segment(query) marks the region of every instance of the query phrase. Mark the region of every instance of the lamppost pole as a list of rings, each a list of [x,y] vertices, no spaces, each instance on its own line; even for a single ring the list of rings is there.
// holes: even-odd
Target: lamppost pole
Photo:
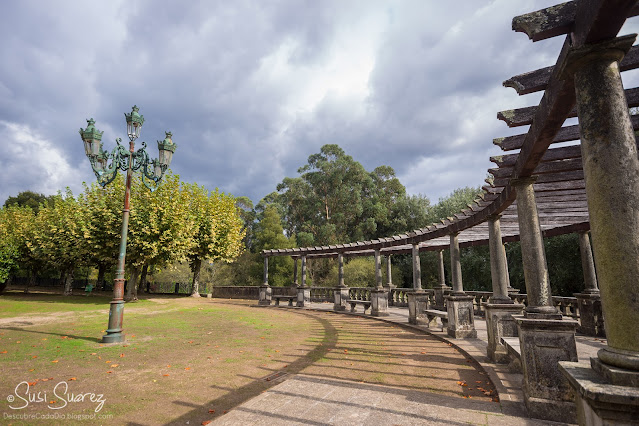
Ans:
[[[131,113],[125,114],[127,125],[127,133],[130,140],[128,152],[120,143],[121,139],[116,140],[117,146],[110,155],[102,150],[101,138],[103,133],[95,128],[93,119],[87,120],[88,125],[86,129],[80,129],[80,133],[85,145],[85,151],[100,185],[104,187],[114,180],[118,170],[126,171],[126,181],[122,223],[120,248],[114,284],[114,294],[110,306],[108,327],[101,343],[117,343],[125,341],[125,336],[122,330],[124,303],[124,275],[129,216],[130,212],[130,199],[131,185],[133,172],[137,170],[141,171],[143,183],[152,191],[156,189],[170,163],[177,146],[172,140],[172,132],[166,132],[166,138],[162,141],[158,141],[159,159],[150,161],[145,149],[146,143],[142,142],[143,147],[135,152],[135,141],[139,136],[144,119],[138,112],[138,107],[134,106]]]

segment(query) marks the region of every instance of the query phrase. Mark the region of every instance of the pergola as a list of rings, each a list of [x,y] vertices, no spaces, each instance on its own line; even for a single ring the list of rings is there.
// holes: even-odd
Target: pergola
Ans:
[[[630,116],[629,108],[639,106],[639,88],[624,89],[619,72],[639,68],[639,47],[633,45],[636,35],[616,36],[628,17],[639,15],[639,7],[634,0],[576,0],[513,18],[513,30],[526,33],[533,42],[557,36],[566,36],[555,65],[512,77],[503,83],[521,95],[545,91],[539,105],[500,112],[496,115],[510,127],[530,126],[527,132],[493,140],[506,154],[490,158],[497,166],[487,171],[495,178],[486,183],[483,196],[457,214],[425,228],[380,239],[326,246],[262,251],[266,262],[269,256],[291,256],[303,259],[321,257],[339,257],[341,266],[342,256],[375,255],[379,291],[371,293],[373,313],[384,314],[379,256],[413,252],[450,249],[453,289],[447,297],[448,333],[454,337],[473,337],[472,302],[468,318],[468,299],[463,290],[459,260],[459,247],[490,244],[493,296],[485,308],[489,334],[489,352],[499,361],[500,337],[518,336],[521,346],[526,406],[533,417],[574,421],[576,398],[580,424],[595,419],[612,422],[639,418],[639,221],[639,160],[634,130],[639,129],[639,116]],[[552,305],[542,237],[591,230],[600,294],[596,283],[586,283],[591,303],[602,303],[608,346],[591,360],[592,368],[577,363],[574,335],[576,322],[562,317]],[[521,240],[528,306],[514,305],[507,300],[504,242]],[[591,257],[588,237],[580,239],[582,251]],[[419,288],[415,286],[413,311],[418,312]],[[564,125],[567,118],[578,117],[579,125]]]

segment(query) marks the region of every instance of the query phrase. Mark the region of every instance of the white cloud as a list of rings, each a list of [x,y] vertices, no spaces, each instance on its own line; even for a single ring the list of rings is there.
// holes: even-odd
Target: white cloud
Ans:
[[[81,174],[70,165],[63,152],[50,141],[44,138],[26,125],[8,122],[0,120],[0,137],[4,142],[3,155],[0,159],[0,170],[2,170],[2,185],[0,185],[0,200],[4,201],[10,196],[14,196],[21,191],[16,192],[14,188],[19,187],[23,190],[29,190],[50,195],[69,186],[77,192],[80,187],[80,183],[77,179]]]

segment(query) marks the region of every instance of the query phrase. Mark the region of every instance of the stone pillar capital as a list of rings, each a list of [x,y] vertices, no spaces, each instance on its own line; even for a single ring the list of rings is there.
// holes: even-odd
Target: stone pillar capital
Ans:
[[[488,222],[489,221],[494,222],[500,220],[502,216],[501,214],[492,214],[487,217]]]
[[[576,71],[589,63],[602,60],[620,62],[632,46],[638,34],[631,34],[601,42],[596,44],[588,45],[579,48],[573,49],[569,52],[561,66],[559,75],[560,79],[565,80],[573,78]]]
[[[537,176],[528,176],[530,177],[526,177],[514,178],[510,180],[510,185],[516,188],[516,187],[520,187],[534,184],[537,180]]]

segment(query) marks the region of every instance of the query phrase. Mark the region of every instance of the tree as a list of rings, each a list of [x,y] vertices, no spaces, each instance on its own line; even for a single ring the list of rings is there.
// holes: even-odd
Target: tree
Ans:
[[[221,193],[217,189],[210,193],[203,187],[191,185],[188,192],[191,203],[191,211],[194,216],[194,230],[193,243],[189,250],[187,255],[193,274],[193,284],[191,296],[199,297],[199,281],[202,261],[229,262],[236,258],[242,251],[242,241],[246,232],[243,228],[244,223],[234,197]]]
[[[37,214],[39,211],[40,205],[51,206],[54,200],[54,196],[47,196],[43,194],[36,193],[32,191],[22,191],[16,197],[11,196],[4,202],[4,207],[14,206],[25,207],[29,207]]]
[[[269,206],[264,209],[262,220],[256,226],[255,243],[256,250],[260,251],[267,249],[290,248],[295,245],[284,235],[281,220],[274,206]],[[278,256],[269,258],[269,280],[276,286],[281,286],[285,284],[290,284],[293,270],[293,262],[291,258],[287,256]],[[259,267],[255,270],[259,274]]]
[[[118,174],[112,183],[103,188],[95,182],[90,186],[85,185],[83,194],[79,199],[80,208],[84,215],[84,237],[89,248],[89,264],[98,266],[97,286],[102,289],[106,270],[115,266],[117,262],[119,251],[122,220],[123,197],[125,186],[123,177]]]
[[[129,222],[129,236],[127,246],[127,263],[130,275],[130,279],[127,285],[127,300],[137,300],[138,278],[145,264],[163,266],[177,260],[185,260],[187,255],[193,244],[193,235],[195,223],[190,207],[190,197],[188,191],[183,190],[179,176],[171,173],[166,173],[161,184],[158,189],[152,192],[142,184],[140,178],[136,177],[132,186],[131,197],[131,210]]]
[[[11,275],[17,271],[22,264],[26,264],[32,260],[33,256],[27,243],[31,238],[33,232],[34,216],[33,210],[29,207],[21,207],[17,205],[10,205],[12,206],[0,208],[0,284],[5,283],[9,279]]]
[[[68,295],[72,293],[73,274],[76,267],[85,263],[88,256],[88,248],[84,235],[85,225],[84,221],[85,217],[71,191],[67,188],[64,196],[60,193],[54,197],[53,206],[40,209],[39,213],[35,218],[35,229],[38,231],[34,233],[33,243],[34,251],[40,260],[58,268],[61,273],[61,280],[64,284],[64,294]]]

